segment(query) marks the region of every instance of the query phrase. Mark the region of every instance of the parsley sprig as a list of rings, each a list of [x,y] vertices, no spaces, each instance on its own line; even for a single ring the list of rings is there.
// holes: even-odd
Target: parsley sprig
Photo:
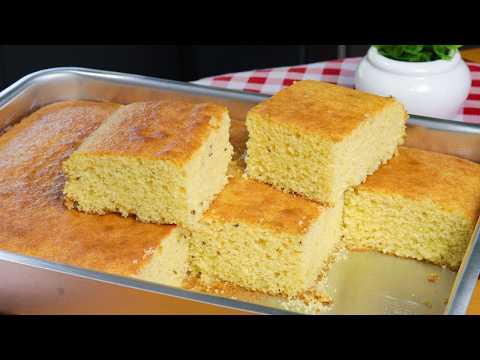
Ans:
[[[421,62],[438,60],[439,59],[448,60],[452,59],[456,52],[462,45],[374,45],[380,54],[386,57],[396,60],[414,62]]]

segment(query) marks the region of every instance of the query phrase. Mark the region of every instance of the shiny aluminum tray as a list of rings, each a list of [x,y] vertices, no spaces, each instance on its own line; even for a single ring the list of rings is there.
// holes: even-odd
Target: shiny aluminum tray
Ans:
[[[215,314],[287,314],[292,312],[279,308],[278,299],[260,296],[256,298],[237,296],[238,300],[87,270],[0,250],[0,313],[87,313],[184,314],[188,313]],[[326,287],[335,302],[325,314],[465,314],[480,270],[480,257],[479,228],[478,224],[458,274],[426,263],[368,252],[352,253],[332,266]],[[53,68],[28,75],[0,93],[0,131],[40,107],[53,102],[70,99],[109,101],[124,103],[151,99],[180,98],[195,101],[213,101],[225,104],[229,109],[232,118],[243,119],[249,108],[267,96],[206,87],[198,85],[134,75],[79,68]],[[480,127],[443,120],[412,116],[409,122],[407,145],[458,155],[480,163]],[[426,278],[433,273],[439,274],[439,280],[433,284]]]

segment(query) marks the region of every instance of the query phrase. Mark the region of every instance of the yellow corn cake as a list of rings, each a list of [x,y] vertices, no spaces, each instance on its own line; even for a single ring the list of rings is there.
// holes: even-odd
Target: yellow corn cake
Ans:
[[[405,133],[405,124],[408,116],[402,104],[392,98],[382,97],[319,81],[306,80],[297,82],[289,87],[285,88],[271,98],[253,107],[248,113],[246,122],[249,134],[247,145],[247,175],[272,185],[279,189],[297,193],[317,202],[333,205],[340,199],[347,188],[361,183],[381,165],[390,159],[403,141]]]
[[[460,265],[480,212],[480,165],[457,157],[412,148],[400,147],[399,152],[388,164],[384,165],[363,184],[345,193],[344,224],[344,236],[346,244],[350,249],[375,250],[385,253],[420,260],[424,260],[456,270]]]
[[[332,255],[341,238],[341,227],[342,201],[338,202],[336,207],[328,208],[299,196],[279,191],[266,184],[243,177],[243,170],[233,162],[230,171],[231,180],[205,213],[196,230],[188,233],[192,271],[206,278],[222,280],[253,290],[275,295],[295,296],[312,286],[326,264],[327,259]]]
[[[0,249],[56,262],[113,274],[133,277],[174,286],[181,286],[188,271],[187,243],[175,225],[144,224],[115,214],[96,216],[68,210],[63,203],[64,178],[61,164],[81,143],[91,133],[118,108],[118,104],[83,101],[66,101],[45,106],[24,119],[0,137],[0,244]]]
[[[232,148],[229,142],[230,119],[226,107],[211,103],[195,104],[178,101],[157,101],[130,104],[119,109],[94,132],[63,165],[66,181],[64,192],[67,205],[87,213],[103,214],[107,212],[117,212],[124,216],[134,214],[140,221],[164,224],[181,224],[185,226],[194,226],[217,193],[221,191],[227,181],[226,172],[232,156]]]

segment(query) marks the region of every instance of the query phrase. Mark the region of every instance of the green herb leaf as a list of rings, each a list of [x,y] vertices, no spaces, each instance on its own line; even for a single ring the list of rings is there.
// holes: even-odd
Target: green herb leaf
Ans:
[[[416,55],[420,53],[424,47],[424,45],[405,45],[403,48],[403,50],[407,53]]]
[[[373,45],[381,55],[392,59],[401,61],[420,62],[432,61],[441,59],[444,60],[451,60],[455,54],[462,45]]]

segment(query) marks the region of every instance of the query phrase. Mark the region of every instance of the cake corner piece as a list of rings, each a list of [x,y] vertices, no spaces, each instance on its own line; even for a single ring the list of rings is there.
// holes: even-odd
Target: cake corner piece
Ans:
[[[345,195],[344,226],[344,239],[348,248],[353,249],[373,250],[389,254],[426,261],[455,270],[459,268],[480,213],[480,165],[454,156],[401,146],[399,150],[399,154],[387,164],[383,166],[364,183],[348,191]]]
[[[230,120],[227,109],[223,106],[211,103],[194,104],[182,101],[151,101],[130,104],[122,107],[103,123],[63,164],[66,181],[64,192],[67,203],[79,210],[90,213],[103,214],[107,212],[116,212],[126,216],[133,214],[141,221],[148,222],[194,226],[212,200],[221,190],[227,182],[226,172],[233,153],[229,140]]]
[[[253,107],[247,115],[247,126],[249,134],[247,145],[247,172],[248,176],[270,184],[282,190],[297,193],[317,202],[334,205],[349,187],[360,184],[382,164],[389,160],[395,153],[398,145],[403,143],[408,115],[403,105],[394,99],[365,93],[348,88],[319,81],[305,80],[283,89],[271,98]]]
[[[2,186],[0,202],[4,211],[0,212],[0,249],[43,259],[48,261],[121,276],[133,277],[180,287],[188,270],[187,244],[184,238],[180,238],[178,226],[169,225],[142,224],[130,218],[125,219],[113,214],[100,217],[69,211],[62,204],[62,191],[64,183],[61,166],[63,160],[77,148],[80,143],[120,107],[117,103],[72,100],[53,103],[40,108],[22,119],[0,138],[0,161],[3,165],[0,175]],[[18,191],[20,183],[23,191]],[[22,157],[14,156],[20,152]]]

